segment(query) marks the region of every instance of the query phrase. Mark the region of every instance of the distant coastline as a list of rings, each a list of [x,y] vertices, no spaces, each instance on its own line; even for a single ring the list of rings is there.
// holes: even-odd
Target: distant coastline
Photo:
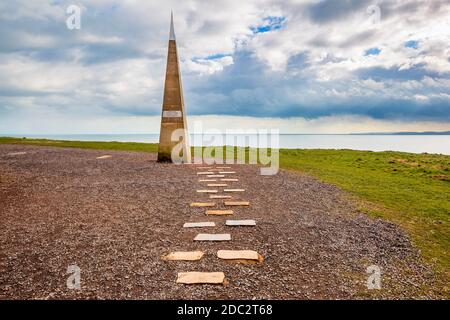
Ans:
[[[287,149],[342,149],[376,151],[394,151],[416,153],[426,153],[450,155],[449,133],[440,132],[440,133],[407,133],[389,134],[389,133],[377,134],[279,134],[278,144],[278,148]],[[64,141],[116,142],[137,143],[151,143],[156,144],[159,140],[159,134],[84,134],[62,135],[38,135],[16,134],[9,137],[22,140],[45,139]],[[222,145],[227,144],[222,135],[209,135],[205,133],[203,138],[197,139],[199,136],[191,135],[191,145],[198,146],[202,142],[204,146],[211,145]],[[246,139],[236,140],[229,145],[257,147],[257,139],[248,139],[243,136]],[[8,138],[0,138],[0,140],[8,141]]]
[[[363,133],[350,133],[350,135],[450,135],[450,131],[435,132],[433,131],[427,131],[425,132],[393,132],[387,133],[383,132]]]
[[[44,134],[16,133],[0,133],[0,137],[30,137],[28,138],[44,137],[83,136],[139,136],[148,135],[152,136],[157,135],[159,136],[159,133],[80,133]],[[337,136],[342,135],[450,135],[450,131],[432,131],[416,132],[413,131],[409,132],[366,132],[344,133],[280,133],[280,135],[333,135]],[[245,133],[233,133],[233,135],[248,135]],[[202,135],[209,135],[207,130]],[[192,136],[198,134],[189,134]]]

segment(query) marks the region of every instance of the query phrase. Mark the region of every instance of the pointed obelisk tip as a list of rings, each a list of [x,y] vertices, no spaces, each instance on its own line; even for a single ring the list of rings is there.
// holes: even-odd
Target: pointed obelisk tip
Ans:
[[[173,21],[173,13],[171,10],[171,16],[170,29],[170,33],[169,40],[175,40],[175,35]]]

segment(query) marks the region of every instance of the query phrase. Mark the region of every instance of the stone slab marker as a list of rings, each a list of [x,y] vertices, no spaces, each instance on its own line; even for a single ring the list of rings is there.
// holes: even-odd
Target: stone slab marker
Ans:
[[[226,225],[229,226],[254,226],[256,225],[256,221],[254,220],[226,220]]]
[[[208,215],[233,215],[233,210],[206,210],[205,214]]]
[[[196,190],[197,193],[218,193],[218,190],[214,189],[199,189],[201,190]]]
[[[172,252],[166,255],[161,257],[162,260],[183,261],[195,261],[199,260],[203,257],[204,253],[201,251],[191,251],[189,252]]]
[[[177,160],[171,157],[174,146],[178,148],[175,150],[180,157],[179,161],[185,163],[189,163],[191,159],[189,140],[187,129],[186,117],[181,79],[178,56],[173,23],[173,16],[171,13],[170,34],[168,48],[168,52],[162,112],[158,156],[158,162],[173,162]],[[176,141],[172,141],[172,133],[176,137]]]
[[[231,235],[229,234],[205,234],[199,233],[194,239],[194,241],[230,241],[231,239]]]
[[[224,204],[227,206],[248,206],[250,205],[249,201],[224,201]]]
[[[215,227],[215,223],[213,222],[187,222],[189,223],[184,223],[183,228],[194,228],[211,227]]]
[[[259,260],[259,256],[258,252],[251,250],[219,250],[217,253],[218,258],[228,260],[241,260],[239,259],[248,260]]]
[[[26,152],[13,152],[11,153],[6,154],[9,156],[21,155],[24,155],[28,153]]]
[[[210,195],[209,197],[212,199],[229,199],[233,197],[229,195],[228,195]]]
[[[225,276],[223,272],[182,272],[178,273],[176,282],[183,284],[225,284]]]
[[[215,205],[215,203],[213,202],[192,202],[194,203],[190,203],[190,207],[214,207]]]

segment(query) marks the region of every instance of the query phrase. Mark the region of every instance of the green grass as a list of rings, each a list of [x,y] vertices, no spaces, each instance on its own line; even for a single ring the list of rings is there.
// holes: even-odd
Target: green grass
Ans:
[[[450,181],[449,176],[450,156],[426,154],[414,154],[399,152],[376,152],[345,150],[280,150],[280,167],[315,176],[324,181],[334,184],[347,191],[357,199],[361,210],[372,216],[378,217],[395,222],[408,232],[413,242],[421,251],[424,258],[431,263],[448,277],[450,266],[448,251],[450,244]]]
[[[450,240],[449,218],[450,214],[450,181],[449,176],[450,156],[426,154],[414,154],[399,152],[378,152],[343,150],[294,150],[280,149],[280,166],[285,169],[308,174],[335,185],[346,191],[359,204],[359,208],[369,215],[392,221],[407,231],[416,247],[420,249],[425,260],[434,265],[437,271],[448,280],[450,267],[448,251]],[[134,151],[157,152],[157,144],[135,143],[103,142],[59,141],[40,139],[0,138],[0,143],[28,144],[35,145]]]

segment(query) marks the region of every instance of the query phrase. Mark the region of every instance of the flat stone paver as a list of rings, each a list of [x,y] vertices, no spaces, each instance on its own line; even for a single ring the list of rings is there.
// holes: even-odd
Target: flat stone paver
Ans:
[[[183,284],[224,284],[225,280],[225,274],[222,272],[181,272],[178,273],[176,282]]]
[[[224,201],[224,204],[227,206],[249,206],[250,204],[250,202],[248,201]]]
[[[104,155],[102,156],[96,157],[96,159],[103,159],[110,158],[113,156],[109,155]]]
[[[197,175],[207,175],[211,174],[211,172],[197,172]]]
[[[203,257],[204,253],[201,251],[190,251],[186,252],[172,252],[162,257],[163,260],[178,261],[195,261],[199,260]]]
[[[226,220],[226,223],[224,223],[228,226],[255,226],[257,221],[249,219],[247,220]]]
[[[234,178],[223,178],[219,180],[222,181],[231,181],[229,182],[234,181],[240,181],[238,179]]]
[[[212,175],[210,174],[206,176],[209,178],[222,178],[226,176],[220,174],[218,175]]]
[[[200,179],[197,181],[202,182],[214,182],[218,180],[216,179]]]
[[[219,174],[234,174],[237,172],[233,171],[220,171]]]
[[[199,233],[194,239],[194,241],[230,241],[231,239],[231,235],[229,234],[209,234]]]
[[[250,250],[219,250],[217,253],[218,258],[228,260],[254,260],[258,261],[260,259],[260,255],[256,251]]]
[[[13,153],[8,153],[7,156],[23,155],[27,154],[27,152],[26,152],[11,152]]]
[[[194,203],[190,203],[190,207],[212,207],[216,205],[214,202],[192,202]]]
[[[193,228],[210,227],[214,227],[216,226],[215,222],[186,222],[188,223],[184,223],[183,228]]]
[[[201,190],[196,190],[197,193],[218,193],[218,190],[214,189],[199,189]]]
[[[223,183],[210,183],[206,185],[209,187],[224,187],[228,186],[227,184]]]
[[[222,191],[227,192],[243,192],[246,190],[244,189],[225,189]]]
[[[206,210],[205,214],[208,215],[232,215],[234,213],[233,210]]]
[[[213,194],[208,197],[211,199],[229,199],[233,197],[230,195],[213,195]]]

